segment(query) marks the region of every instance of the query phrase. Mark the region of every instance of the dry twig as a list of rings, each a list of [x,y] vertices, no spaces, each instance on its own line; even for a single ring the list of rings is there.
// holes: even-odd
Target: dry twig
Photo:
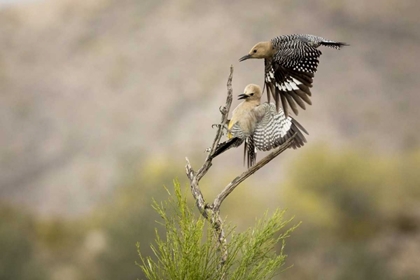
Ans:
[[[269,154],[253,166],[239,176],[232,180],[225,188],[215,199],[213,203],[211,208],[212,208],[214,212],[218,212],[222,203],[227,196],[242,182],[247,178],[264,166],[288,148],[296,135],[296,133],[279,147],[274,151]]]

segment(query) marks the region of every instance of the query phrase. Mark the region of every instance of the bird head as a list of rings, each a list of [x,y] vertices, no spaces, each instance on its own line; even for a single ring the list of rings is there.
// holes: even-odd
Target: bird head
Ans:
[[[271,41],[267,41],[269,42],[260,42],[255,45],[250,51],[249,54],[246,55],[240,58],[239,61],[243,61],[252,58],[268,58],[274,55],[274,49],[272,44]]]
[[[238,100],[245,99],[245,101],[250,101],[255,100],[259,101],[261,99],[261,95],[262,95],[261,89],[258,85],[254,84],[250,84],[246,86],[246,87],[243,94],[238,95]]]

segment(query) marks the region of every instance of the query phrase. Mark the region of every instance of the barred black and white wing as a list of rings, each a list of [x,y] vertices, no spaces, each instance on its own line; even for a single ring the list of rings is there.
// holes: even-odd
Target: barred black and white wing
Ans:
[[[297,116],[298,112],[297,105],[305,110],[305,102],[310,105],[312,104],[309,98],[312,95],[310,89],[312,86],[314,74],[317,70],[319,62],[318,58],[321,56],[322,52],[317,48],[324,39],[313,35],[285,35],[272,39],[273,47],[277,50],[272,59],[266,59],[265,72],[265,83],[268,95],[273,95],[277,108],[278,112],[280,100],[286,116],[288,116],[288,107],[289,105]]]
[[[264,103],[254,109],[257,116],[259,116],[259,121],[254,132],[251,137],[251,140],[254,146],[259,150],[264,151],[268,151],[281,145],[296,133],[296,135],[290,147],[294,148],[298,148],[302,146],[306,143],[306,139],[302,132],[307,133],[307,131],[295,120],[289,116],[287,118],[282,110],[277,112],[275,105],[271,103]]]
[[[339,49],[344,46],[349,46],[346,43],[327,40],[321,37],[307,34],[303,35],[292,34],[294,35],[285,35],[274,38],[271,42],[276,52],[273,57],[265,60],[265,87],[267,88],[268,100],[270,100],[270,93],[274,98],[278,112],[281,103],[286,116],[288,116],[288,105],[297,116],[298,112],[297,105],[305,110],[305,102],[311,106],[310,98],[311,94],[310,88],[312,87],[314,75],[317,69],[322,52],[316,48],[323,46]]]
[[[266,69],[265,86],[267,90],[268,99],[270,102],[270,95],[273,96],[276,106],[278,112],[280,109],[280,102],[281,104],[286,116],[288,116],[289,105],[297,116],[298,112],[297,104],[303,109],[306,109],[305,102],[310,105],[313,105],[310,99],[311,93],[310,89],[312,86],[314,73],[301,72],[285,68],[273,60],[268,63],[266,59]]]

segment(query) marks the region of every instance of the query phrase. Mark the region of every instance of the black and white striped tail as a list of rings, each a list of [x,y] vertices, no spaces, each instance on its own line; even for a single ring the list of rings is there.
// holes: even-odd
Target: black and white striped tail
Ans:
[[[253,166],[256,162],[257,154],[256,149],[252,142],[251,138],[247,138],[244,145],[244,166],[246,161],[247,168],[249,168]]]

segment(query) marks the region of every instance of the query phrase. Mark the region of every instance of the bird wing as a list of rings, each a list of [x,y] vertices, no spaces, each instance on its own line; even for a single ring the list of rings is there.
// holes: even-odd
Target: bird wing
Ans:
[[[234,137],[243,139],[247,136],[240,126],[238,120],[237,122],[230,124],[229,123],[228,130],[228,137],[230,138]]]
[[[265,85],[267,88],[267,93],[273,95],[278,110],[279,109],[280,99],[286,116],[288,116],[288,104],[292,109],[297,116],[298,112],[296,103],[303,109],[305,109],[305,102],[311,105],[310,96],[311,96],[310,87],[312,87],[314,74],[320,61],[317,59],[321,56],[322,52],[314,47],[304,38],[295,38],[294,40],[284,41],[277,41],[277,51],[273,58],[265,60]]]
[[[302,132],[307,133],[305,129],[295,120],[291,117],[286,117],[282,110],[277,112],[275,104],[265,103],[256,107],[254,110],[258,120],[255,131],[251,136],[251,140],[253,144],[258,150],[267,151],[277,147],[281,145],[296,133],[297,134],[290,147],[297,148],[303,146],[306,140]]]

